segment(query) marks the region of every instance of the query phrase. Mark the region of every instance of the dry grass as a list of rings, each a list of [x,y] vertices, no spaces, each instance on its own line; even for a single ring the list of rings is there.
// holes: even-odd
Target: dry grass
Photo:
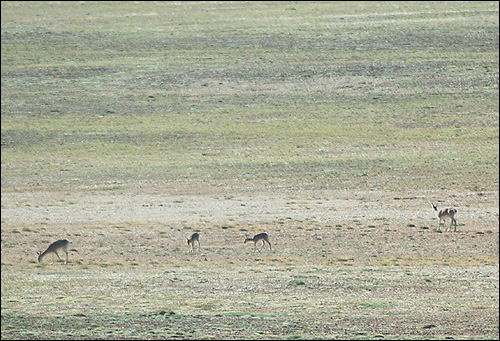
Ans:
[[[445,339],[498,339],[498,167],[498,2],[265,2],[253,3],[231,2],[2,2],[2,146],[2,339]],[[429,202],[458,207],[458,233],[438,233]],[[71,240],[69,266],[49,257],[41,264],[35,263],[35,253],[61,237]],[[274,250],[252,253],[253,244],[243,244],[244,236],[267,231]],[[185,238],[195,231],[201,234],[201,252],[190,253]]]

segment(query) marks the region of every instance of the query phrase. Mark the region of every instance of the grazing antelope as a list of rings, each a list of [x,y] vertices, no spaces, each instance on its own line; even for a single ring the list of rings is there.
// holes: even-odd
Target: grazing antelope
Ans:
[[[49,247],[42,253],[37,251],[38,259],[39,264],[41,262],[43,257],[49,253],[55,253],[58,258],[61,259],[57,251],[64,251],[66,255],[66,260],[64,264],[68,264],[68,250],[67,248],[69,243],[68,240],[58,240],[49,245]]]
[[[445,222],[445,221],[448,217],[451,220],[450,225],[446,230],[445,232],[451,230],[451,226],[454,225],[454,232],[456,232],[457,226],[457,222],[455,218],[454,217],[457,212],[458,211],[454,208],[446,208],[438,211],[438,209],[437,204],[430,204],[432,205],[434,212],[439,220],[438,231],[441,231],[440,227],[442,221],[444,226]]]
[[[253,251],[255,252],[256,248],[256,244],[258,241],[262,241],[262,246],[260,250],[258,251],[261,251],[265,245],[266,241],[268,243],[271,251],[272,251],[271,243],[269,242],[267,233],[261,233],[256,235],[252,238],[246,236],[244,243],[253,241],[254,243],[254,247]]]
[[[193,233],[189,239],[187,239],[187,244],[191,246],[190,252],[193,252],[194,250],[194,243],[197,242],[198,244],[198,249],[200,252],[200,248],[199,235],[198,233]]]

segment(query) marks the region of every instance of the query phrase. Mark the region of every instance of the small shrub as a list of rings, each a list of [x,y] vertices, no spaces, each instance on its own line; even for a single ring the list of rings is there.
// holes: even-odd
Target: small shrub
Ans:
[[[295,286],[300,286],[305,285],[305,282],[301,280],[293,280],[289,282],[288,285]]]

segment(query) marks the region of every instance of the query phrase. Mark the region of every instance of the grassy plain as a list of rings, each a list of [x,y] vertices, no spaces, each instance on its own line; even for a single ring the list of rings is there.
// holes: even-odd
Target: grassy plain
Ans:
[[[498,2],[2,2],[1,30],[2,94],[1,131],[2,241],[2,338],[80,338],[203,338],[290,339],[299,338],[498,339],[498,189],[499,183]],[[71,240],[70,265],[35,263],[35,252],[59,237]],[[458,207],[458,233],[437,233],[429,202]],[[243,245],[244,234],[268,231],[274,250],[253,254],[249,244]],[[201,233],[202,253],[188,254],[184,238],[195,230]]]

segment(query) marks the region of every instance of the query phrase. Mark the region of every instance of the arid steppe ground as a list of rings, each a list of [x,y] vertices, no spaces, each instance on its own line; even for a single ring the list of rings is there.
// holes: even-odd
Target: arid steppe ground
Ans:
[[[499,227],[498,2],[38,2],[2,2],[1,339],[499,339]],[[430,203],[457,208],[457,232],[440,231]],[[39,264],[35,255],[57,239],[69,239],[69,265],[50,254]],[[255,251],[244,238],[266,231],[273,247]],[[197,231],[202,248],[191,253],[185,239]]]

